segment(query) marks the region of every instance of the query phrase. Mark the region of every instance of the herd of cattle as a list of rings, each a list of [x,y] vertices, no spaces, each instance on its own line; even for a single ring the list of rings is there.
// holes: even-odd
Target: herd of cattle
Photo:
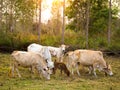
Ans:
[[[17,72],[19,77],[21,77],[20,72],[19,74],[18,66],[28,67],[31,71],[32,72],[34,73],[35,69],[37,70],[39,74],[43,73],[42,74],[45,78],[49,80],[50,79],[50,75],[54,73],[57,68],[61,70],[61,72],[64,71],[69,77],[70,73],[72,75],[74,75],[74,71],[77,71],[77,73],[80,77],[79,66],[80,65],[87,66],[89,70],[89,74],[93,73],[95,76],[96,77],[97,77],[96,72],[96,70],[102,71],[111,76],[112,75],[113,75],[110,65],[106,63],[106,62],[103,57],[103,55],[101,51],[87,50],[80,49],[72,51],[70,51],[66,52],[67,45],[62,45],[58,47],[47,46],[43,46],[35,43],[32,44],[31,44],[27,47],[27,51],[13,51],[11,55],[12,57],[12,66],[11,71],[13,78],[14,76],[14,69]],[[55,63],[52,59],[53,56],[57,57],[56,58]],[[64,57],[67,57],[66,63],[64,63]]]

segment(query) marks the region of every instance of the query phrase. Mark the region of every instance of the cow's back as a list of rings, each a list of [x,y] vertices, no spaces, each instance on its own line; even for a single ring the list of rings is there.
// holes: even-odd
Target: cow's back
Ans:
[[[43,46],[35,43],[32,44],[31,44],[27,47],[27,51],[38,52],[40,52]]]
[[[84,65],[92,65],[94,63],[99,63],[103,62],[104,58],[103,60],[103,55],[101,51],[85,50],[78,50],[74,52],[78,52],[76,54],[79,58],[79,62]]]
[[[14,56],[15,61],[19,63],[20,65],[25,66],[27,67],[28,65],[28,67],[32,65],[36,65],[39,64],[44,65],[44,61],[42,57],[41,58],[40,54],[33,52],[29,52],[19,51],[14,52],[16,53],[12,53],[13,58]]]

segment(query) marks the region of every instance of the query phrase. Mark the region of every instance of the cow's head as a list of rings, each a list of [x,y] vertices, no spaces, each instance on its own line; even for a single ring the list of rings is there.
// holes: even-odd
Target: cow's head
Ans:
[[[49,69],[50,68],[43,68],[42,72],[44,77],[48,80],[50,80],[50,76],[51,72]]]
[[[69,46],[63,44],[59,47],[62,49],[62,53],[65,54],[66,47],[67,49]]]
[[[111,76],[113,75],[112,69],[110,64],[106,64],[107,66],[107,67],[103,69],[105,73],[106,76],[107,74]]]

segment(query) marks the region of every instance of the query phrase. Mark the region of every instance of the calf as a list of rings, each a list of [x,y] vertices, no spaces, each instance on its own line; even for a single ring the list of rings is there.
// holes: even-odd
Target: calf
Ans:
[[[55,74],[57,69],[59,69],[61,71],[61,75],[63,70],[64,72],[67,76],[70,76],[70,73],[65,64],[61,62],[56,62],[56,61],[55,59],[54,65],[55,67],[53,69],[53,73]]]

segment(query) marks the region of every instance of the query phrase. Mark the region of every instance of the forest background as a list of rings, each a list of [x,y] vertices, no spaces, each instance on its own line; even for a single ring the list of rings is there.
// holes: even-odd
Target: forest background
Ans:
[[[44,16],[44,18],[48,18],[47,14],[41,14],[47,9],[48,9],[49,5],[45,4],[50,0],[0,0],[0,51],[5,51],[9,52],[15,50],[25,50],[28,45],[32,43],[38,43],[42,45],[45,45],[58,46],[63,43],[72,46],[72,47],[84,49],[84,48],[98,50],[110,50],[119,51],[120,49],[120,0],[52,0],[51,8],[50,10],[51,14],[50,18],[46,21],[42,20]]]

